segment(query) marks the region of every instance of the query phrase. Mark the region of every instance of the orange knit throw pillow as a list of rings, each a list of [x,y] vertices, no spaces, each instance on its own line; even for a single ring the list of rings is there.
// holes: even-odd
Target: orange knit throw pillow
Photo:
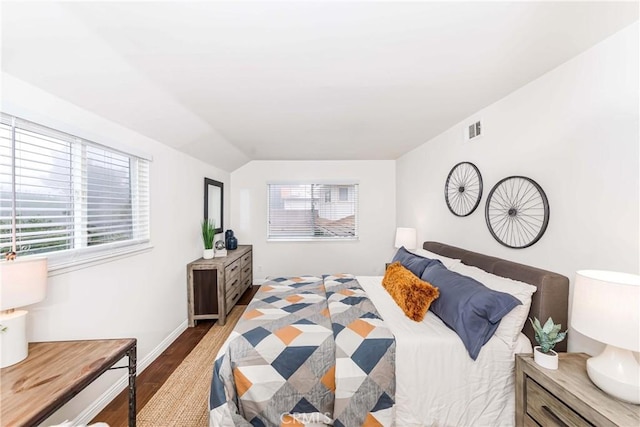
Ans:
[[[382,283],[384,287],[407,316],[415,321],[422,321],[431,303],[439,297],[439,289],[426,282],[421,280],[399,262],[395,262],[387,268]]]

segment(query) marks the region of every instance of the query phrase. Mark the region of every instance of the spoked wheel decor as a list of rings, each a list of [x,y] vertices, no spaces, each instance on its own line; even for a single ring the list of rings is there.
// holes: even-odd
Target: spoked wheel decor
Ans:
[[[529,247],[537,242],[545,232],[549,221],[549,205],[546,195],[541,187],[532,179],[520,176],[513,176],[502,179],[494,186],[488,196],[485,209],[485,219],[491,235],[501,244],[508,247],[518,249]]]
[[[461,162],[454,166],[447,177],[445,185],[445,200],[448,208],[455,216],[464,217],[470,215],[478,206],[482,196],[483,186],[482,177],[478,169],[473,163],[467,162]]]

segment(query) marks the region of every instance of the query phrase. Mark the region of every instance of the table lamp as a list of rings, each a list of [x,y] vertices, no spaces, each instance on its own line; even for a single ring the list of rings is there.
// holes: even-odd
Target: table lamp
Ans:
[[[640,364],[632,352],[640,352],[640,276],[609,271],[583,270],[577,272],[573,292],[571,324],[576,331],[588,337],[606,344],[604,351],[600,355],[587,359],[587,373],[593,383],[608,394],[625,401],[640,405]]]
[[[20,258],[15,260],[0,262],[0,326],[0,347],[0,367],[3,368],[17,363],[26,358],[28,354],[28,342],[26,336],[26,319],[27,311],[15,309],[42,301],[46,296],[47,273],[47,258]]]
[[[415,249],[417,240],[416,233],[416,229],[412,228],[405,228],[399,227],[396,231],[395,243],[395,247],[399,248],[404,246],[407,249]]]

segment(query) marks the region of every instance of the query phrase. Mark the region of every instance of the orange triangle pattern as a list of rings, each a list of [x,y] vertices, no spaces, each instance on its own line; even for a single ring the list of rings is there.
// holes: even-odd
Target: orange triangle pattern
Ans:
[[[295,419],[294,417],[288,414],[286,414],[281,417],[281,427],[304,427],[304,424]]]
[[[233,371],[236,388],[238,395],[238,397],[242,397],[247,390],[253,385],[252,382],[247,379],[241,372],[237,367]]]
[[[335,365],[333,365],[325,374],[321,379],[321,383],[328,389],[335,393],[336,386],[335,383]]]
[[[255,309],[244,313],[242,317],[246,319],[253,319],[259,317],[263,315],[263,313]]]
[[[304,300],[302,299],[304,298],[299,295],[292,295],[285,298],[288,302],[295,303],[300,302],[298,301]]]
[[[370,412],[365,419],[364,424],[363,422],[362,427],[383,427],[383,426]]]
[[[348,328],[352,330],[364,338],[368,336],[371,331],[375,329],[375,327],[369,323],[361,319],[357,319],[349,324]]]
[[[289,345],[294,339],[303,332],[293,326],[289,325],[274,332],[274,333],[285,345]]]

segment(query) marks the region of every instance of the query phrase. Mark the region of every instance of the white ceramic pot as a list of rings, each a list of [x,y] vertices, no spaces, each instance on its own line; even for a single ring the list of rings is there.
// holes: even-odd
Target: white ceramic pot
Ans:
[[[543,353],[540,346],[534,346],[534,361],[540,366],[547,369],[554,370],[558,370],[558,355],[555,351],[551,350],[547,353]]]
[[[214,249],[204,249],[203,252],[203,259],[210,259],[214,258]]]

